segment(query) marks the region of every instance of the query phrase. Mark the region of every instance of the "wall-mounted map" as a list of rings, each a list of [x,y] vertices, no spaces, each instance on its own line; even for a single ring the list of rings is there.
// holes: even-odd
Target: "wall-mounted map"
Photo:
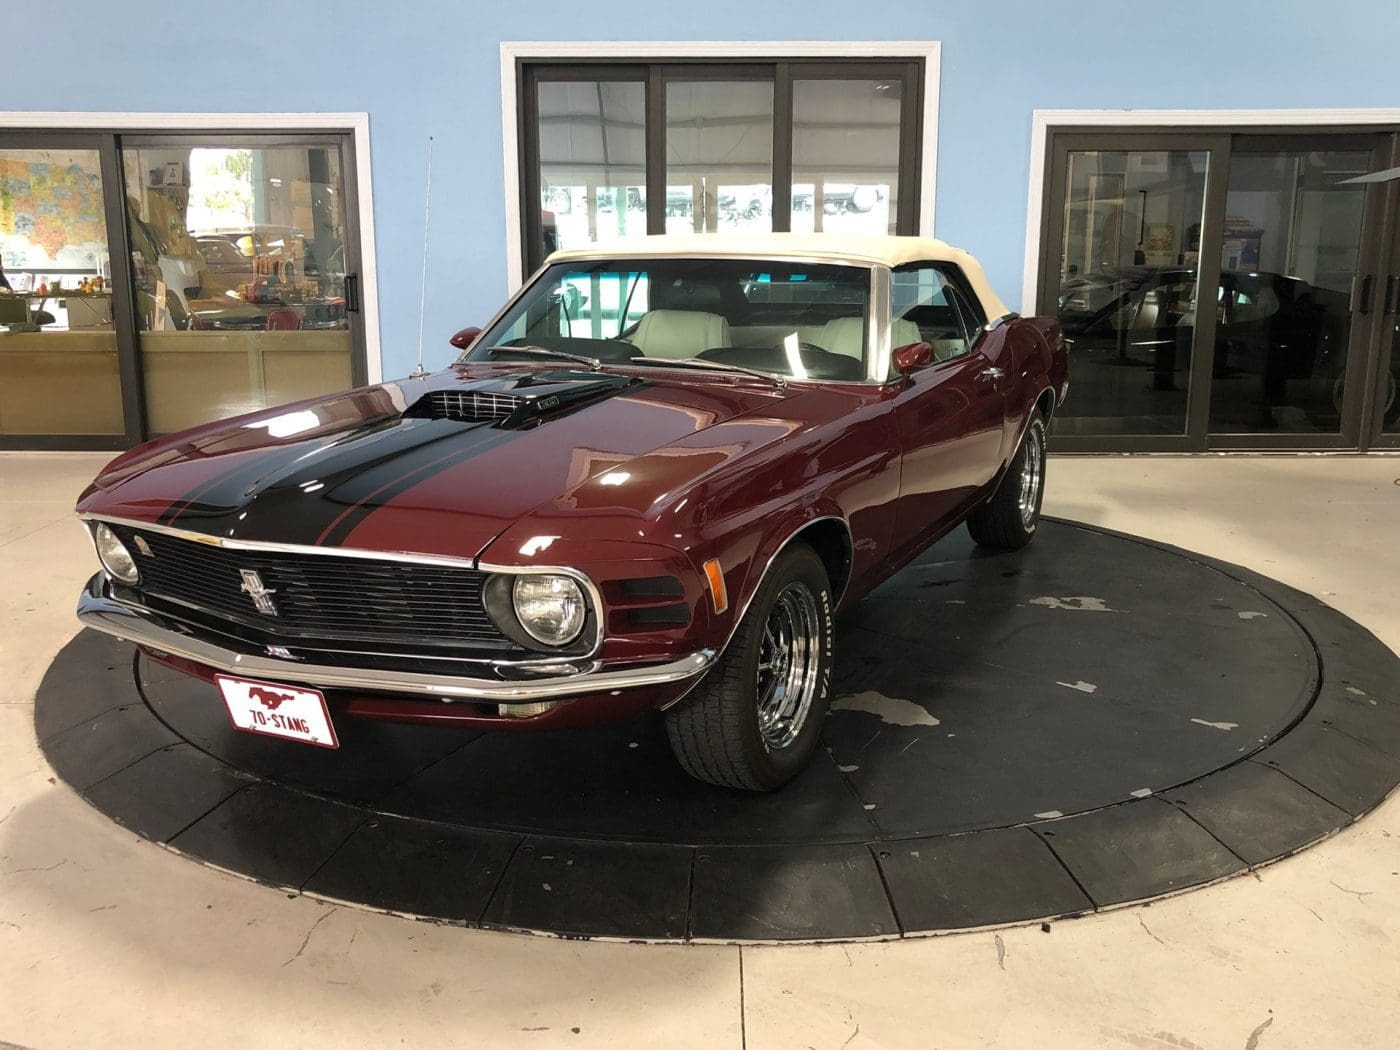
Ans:
[[[106,272],[108,255],[99,160],[97,151],[27,150],[0,150],[0,265],[7,269],[56,267]]]

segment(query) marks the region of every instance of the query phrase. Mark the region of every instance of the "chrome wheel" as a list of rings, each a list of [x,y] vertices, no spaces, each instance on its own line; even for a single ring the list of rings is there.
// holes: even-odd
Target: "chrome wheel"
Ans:
[[[820,680],[822,624],[816,597],[803,582],[791,582],[778,595],[766,623],[760,647],[756,679],[757,710],[759,727],[765,745],[772,750],[780,750],[791,745],[801,732],[815,699]]]
[[[1018,506],[1023,525],[1028,529],[1034,525],[1039,509],[1039,498],[1043,477],[1044,455],[1043,447],[1034,430],[1027,433],[1024,458],[1021,473]]]

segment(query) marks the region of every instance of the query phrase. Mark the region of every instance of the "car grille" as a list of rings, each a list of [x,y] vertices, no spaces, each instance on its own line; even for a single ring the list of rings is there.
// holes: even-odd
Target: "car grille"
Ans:
[[[420,413],[430,418],[469,422],[477,422],[504,419],[517,409],[524,399],[515,395],[474,390],[447,390],[431,392],[419,402]]]
[[[112,526],[132,552],[142,576],[135,590],[154,605],[167,601],[195,614],[195,619],[218,624],[228,621],[254,628],[266,642],[296,644],[371,642],[377,646],[420,652],[436,649],[487,649],[504,652],[516,647],[495,628],[484,609],[481,595],[485,574],[471,568],[281,551],[225,548],[152,531]],[[260,613],[243,585],[242,569],[256,571],[276,608],[276,616]]]

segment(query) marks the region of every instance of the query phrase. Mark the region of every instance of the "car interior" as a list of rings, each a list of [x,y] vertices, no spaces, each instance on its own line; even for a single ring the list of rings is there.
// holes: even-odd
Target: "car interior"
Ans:
[[[738,260],[657,260],[644,263],[645,269],[625,269],[628,263],[615,260],[573,270],[563,269],[520,303],[515,314],[482,340],[477,355],[501,358],[511,345],[529,345],[621,364],[643,357],[676,361],[696,359],[804,378],[850,381],[864,380],[868,327],[869,270],[861,267]],[[891,346],[929,342],[936,363],[967,354],[980,322],[941,270],[930,265],[895,272]]]

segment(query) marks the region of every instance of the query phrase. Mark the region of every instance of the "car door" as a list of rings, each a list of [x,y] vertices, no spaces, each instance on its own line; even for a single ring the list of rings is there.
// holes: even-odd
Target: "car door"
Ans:
[[[897,268],[893,273],[891,340],[894,347],[917,341],[928,342],[934,349],[934,362],[896,382],[895,412],[901,445],[901,479],[892,546],[895,551],[917,544],[955,519],[996,474],[1001,460],[1005,407],[1006,369],[997,365],[976,348],[984,317],[954,266],[923,264]]]

